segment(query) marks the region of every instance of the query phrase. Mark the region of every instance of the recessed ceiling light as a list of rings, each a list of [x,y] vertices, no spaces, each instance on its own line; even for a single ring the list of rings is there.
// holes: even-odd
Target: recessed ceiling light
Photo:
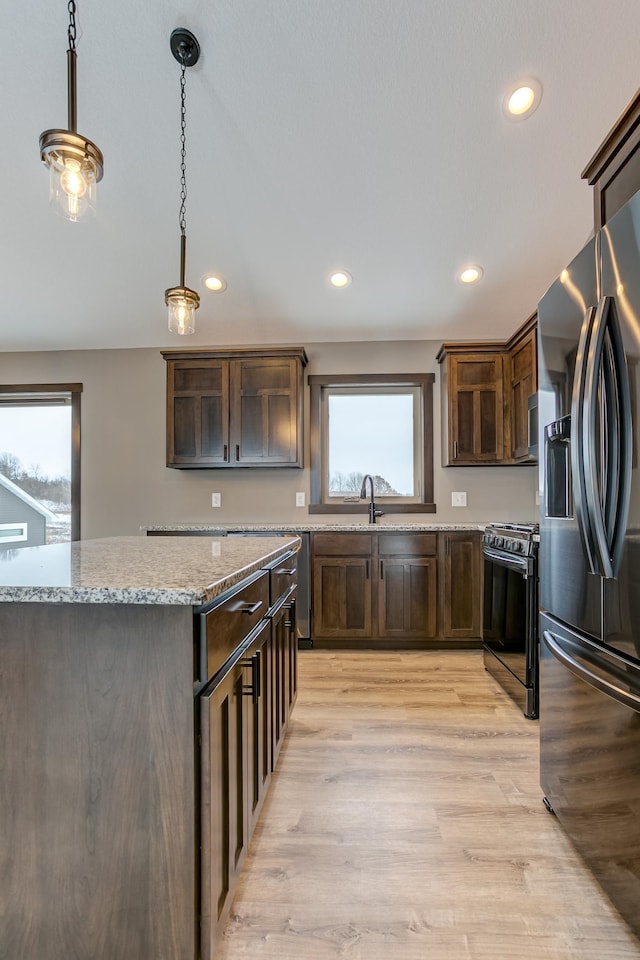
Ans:
[[[511,120],[519,120],[527,118],[535,111],[540,102],[542,94],[542,87],[539,81],[534,78],[528,78],[520,81],[508,91],[503,101],[503,110],[507,118]]]
[[[483,270],[481,266],[477,265],[468,265],[459,272],[458,279],[464,284],[471,284],[480,280],[483,275]]]
[[[215,292],[223,292],[227,286],[226,281],[221,277],[214,275],[209,275],[204,278],[204,283],[208,290]]]
[[[335,287],[342,288],[349,286],[352,281],[352,277],[350,273],[344,270],[339,270],[332,273],[329,278],[330,283]]]

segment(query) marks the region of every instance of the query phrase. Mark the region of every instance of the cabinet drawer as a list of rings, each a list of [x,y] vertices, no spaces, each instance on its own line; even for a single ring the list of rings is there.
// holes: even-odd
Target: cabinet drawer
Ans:
[[[436,556],[436,533],[407,533],[399,534],[389,533],[379,535],[378,550],[380,556]]]
[[[370,534],[340,534],[318,533],[313,535],[313,551],[315,555],[332,556],[347,556],[370,555],[372,546],[372,539]]]
[[[298,556],[296,552],[280,559],[278,563],[270,568],[270,605],[272,606],[297,583],[297,568]]]
[[[265,571],[257,578],[210,610],[200,615],[201,669],[200,681],[204,682],[214,676],[258,623],[265,615],[269,606],[269,574]]]

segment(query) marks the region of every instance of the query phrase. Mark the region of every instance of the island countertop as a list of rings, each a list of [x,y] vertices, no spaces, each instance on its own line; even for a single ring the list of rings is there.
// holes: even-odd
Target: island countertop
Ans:
[[[271,537],[241,538],[211,537],[116,537],[7,550],[0,554],[0,602],[93,603],[200,605],[207,603],[289,550],[299,548],[300,540],[295,536],[275,536]]]

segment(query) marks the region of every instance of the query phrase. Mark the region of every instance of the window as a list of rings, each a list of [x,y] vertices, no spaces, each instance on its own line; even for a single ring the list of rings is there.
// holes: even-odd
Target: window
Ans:
[[[80,410],[81,384],[30,384],[26,385],[0,385],[0,545],[24,546],[80,539]]]
[[[7,543],[12,543],[20,541],[26,541],[28,538],[28,524],[24,522],[22,523],[0,523],[0,545]]]
[[[433,417],[432,393],[434,374],[396,375],[308,376],[311,392],[311,482],[310,513],[344,513],[365,512],[368,506],[359,497],[364,474],[369,474],[374,478],[376,500],[390,512],[436,512],[433,500]]]

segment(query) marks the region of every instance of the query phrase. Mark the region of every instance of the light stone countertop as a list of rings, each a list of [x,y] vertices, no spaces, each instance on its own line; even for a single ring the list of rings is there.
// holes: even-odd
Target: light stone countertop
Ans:
[[[281,531],[296,533],[314,532],[418,532],[461,531],[483,531],[489,523],[472,522],[455,524],[438,522],[424,523],[420,522],[402,523],[379,521],[375,524],[370,524],[366,521],[353,523],[330,522],[284,523],[237,523],[230,521],[215,523],[191,523],[141,526],[143,532],[167,533],[212,532],[258,532]]]
[[[120,603],[130,604],[200,605],[210,601],[289,550],[299,548],[300,538],[287,536],[230,538],[222,537],[136,537],[107,538],[0,551],[0,602]]]

